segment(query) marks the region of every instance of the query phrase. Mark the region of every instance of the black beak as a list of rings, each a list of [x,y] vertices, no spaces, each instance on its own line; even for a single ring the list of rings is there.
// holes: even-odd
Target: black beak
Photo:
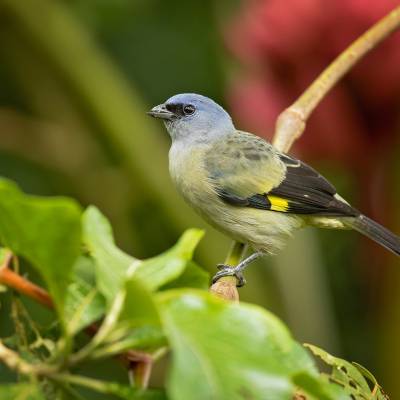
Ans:
[[[148,110],[147,114],[155,118],[157,118],[167,120],[171,120],[176,116],[172,112],[167,110],[164,104],[161,104],[154,107],[149,111]]]

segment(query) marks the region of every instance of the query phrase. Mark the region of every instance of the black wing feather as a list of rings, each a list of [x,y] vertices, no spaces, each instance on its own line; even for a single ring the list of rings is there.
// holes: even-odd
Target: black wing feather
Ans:
[[[248,207],[267,210],[271,210],[271,202],[268,197],[272,195],[288,201],[288,208],[284,212],[292,213],[296,214],[330,216],[359,216],[359,212],[346,203],[335,197],[336,193],[335,187],[316,171],[306,164],[281,153],[280,158],[285,164],[287,168],[285,179],[276,187],[267,193],[255,194],[249,197],[241,197],[233,194],[228,190],[219,190],[219,197],[229,204],[237,206]]]
[[[272,189],[268,194],[282,198],[289,201],[289,205],[288,212],[299,214],[306,214],[330,216],[358,216],[359,212],[346,203],[335,197],[336,193],[335,187],[331,184],[321,175],[311,167],[304,163],[283,154],[279,156],[285,164],[287,169],[285,178],[280,185]]]

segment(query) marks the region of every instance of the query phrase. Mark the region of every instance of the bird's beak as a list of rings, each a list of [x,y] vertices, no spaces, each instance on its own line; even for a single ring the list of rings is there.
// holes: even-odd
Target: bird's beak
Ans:
[[[161,104],[154,107],[149,111],[148,110],[147,114],[155,118],[157,118],[167,120],[172,120],[174,117],[175,116],[173,112],[167,110],[164,104]]]

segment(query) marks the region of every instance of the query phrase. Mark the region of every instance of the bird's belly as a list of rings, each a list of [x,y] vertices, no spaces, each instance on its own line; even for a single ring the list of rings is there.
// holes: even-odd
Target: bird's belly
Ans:
[[[274,253],[283,247],[293,231],[301,227],[303,219],[295,215],[246,207],[235,206],[227,204],[220,199],[212,183],[208,179],[208,174],[203,167],[201,153],[186,152],[179,148],[172,147],[170,153],[170,170],[171,176],[178,190],[187,202],[193,208],[214,227],[236,240],[241,242],[248,243],[257,250]]]
[[[296,216],[272,211],[255,209],[253,208],[233,206],[225,203],[216,196],[215,198],[206,200],[204,197],[195,199],[192,195],[187,201],[196,211],[202,215],[204,219],[217,229],[221,231],[235,240],[249,244],[257,250],[261,250],[268,253],[274,253],[281,249],[294,231],[302,226],[302,219]]]

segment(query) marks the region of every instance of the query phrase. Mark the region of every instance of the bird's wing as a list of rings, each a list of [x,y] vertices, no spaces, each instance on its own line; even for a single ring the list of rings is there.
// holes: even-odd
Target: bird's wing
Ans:
[[[215,185],[218,190],[225,191],[233,196],[245,199],[257,193],[264,193],[268,192],[284,179],[285,167],[269,143],[258,137],[244,132],[236,131],[238,132],[215,143],[205,156],[205,166],[210,179]]]
[[[206,166],[209,176],[220,198],[227,203],[233,205],[295,214],[333,216],[356,216],[360,214],[336,194],[336,190],[327,180],[311,167],[296,159],[279,152],[262,139],[243,132],[239,132],[230,138],[217,143],[206,157]]]

